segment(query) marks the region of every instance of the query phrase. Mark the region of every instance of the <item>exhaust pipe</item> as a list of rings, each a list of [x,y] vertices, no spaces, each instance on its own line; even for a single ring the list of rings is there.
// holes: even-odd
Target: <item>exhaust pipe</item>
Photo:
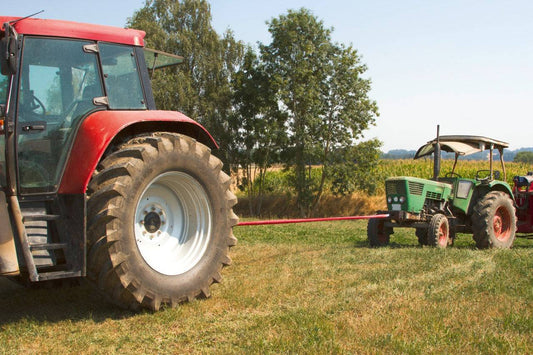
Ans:
[[[434,167],[433,165],[434,171],[434,180],[437,181],[440,174],[441,164],[441,159],[440,138],[440,125],[437,125],[437,135],[436,142],[434,148]]]

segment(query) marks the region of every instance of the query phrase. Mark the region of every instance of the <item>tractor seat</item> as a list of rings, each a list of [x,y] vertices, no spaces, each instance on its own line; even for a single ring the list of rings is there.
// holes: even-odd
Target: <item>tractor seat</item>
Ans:
[[[524,176],[515,176],[513,179],[513,181],[515,185],[517,188],[524,187],[529,187],[533,181],[533,174],[529,172],[528,171],[528,175]]]

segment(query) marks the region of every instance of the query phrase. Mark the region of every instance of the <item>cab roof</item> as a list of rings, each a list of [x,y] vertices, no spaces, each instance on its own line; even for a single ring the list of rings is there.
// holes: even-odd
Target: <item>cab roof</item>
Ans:
[[[439,137],[440,149],[447,152],[452,152],[458,155],[462,155],[464,156],[480,152],[493,148],[501,151],[505,148],[509,148],[509,144],[505,142],[481,136],[459,135],[445,135]],[[414,157],[416,159],[432,154],[434,151],[434,146],[437,142],[437,139],[433,139],[418,149]]]
[[[20,20],[14,24],[15,31],[20,34],[70,38],[83,39],[116,43],[139,46],[144,46],[145,31],[100,25],[73,22],[69,21],[29,18],[21,19],[21,17],[0,16],[0,22],[1,30],[4,31],[4,23]]]

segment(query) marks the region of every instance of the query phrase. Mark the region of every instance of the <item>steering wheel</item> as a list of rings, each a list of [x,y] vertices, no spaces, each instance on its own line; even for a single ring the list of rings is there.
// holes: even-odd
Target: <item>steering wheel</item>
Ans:
[[[490,170],[480,170],[476,172],[476,177],[475,175],[476,180],[481,181],[489,181],[490,179]],[[480,177],[480,173],[488,173],[487,176],[484,177]]]
[[[462,178],[462,176],[454,172],[449,172],[445,174],[445,177],[449,178],[453,177]]]
[[[44,116],[46,115],[46,109],[42,101],[35,96],[36,95],[31,94],[31,100],[29,104],[29,108],[33,113],[37,115]],[[42,113],[35,112],[41,107]]]

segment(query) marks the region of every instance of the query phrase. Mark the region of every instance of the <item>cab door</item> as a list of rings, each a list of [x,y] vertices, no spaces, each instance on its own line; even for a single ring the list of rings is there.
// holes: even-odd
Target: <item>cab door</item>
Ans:
[[[57,190],[74,136],[81,120],[94,110],[103,109],[95,104],[95,98],[104,96],[101,81],[97,54],[87,48],[94,46],[94,42],[65,39],[34,37],[24,37],[17,108],[16,131],[16,146],[18,186],[20,194],[51,193]]]

